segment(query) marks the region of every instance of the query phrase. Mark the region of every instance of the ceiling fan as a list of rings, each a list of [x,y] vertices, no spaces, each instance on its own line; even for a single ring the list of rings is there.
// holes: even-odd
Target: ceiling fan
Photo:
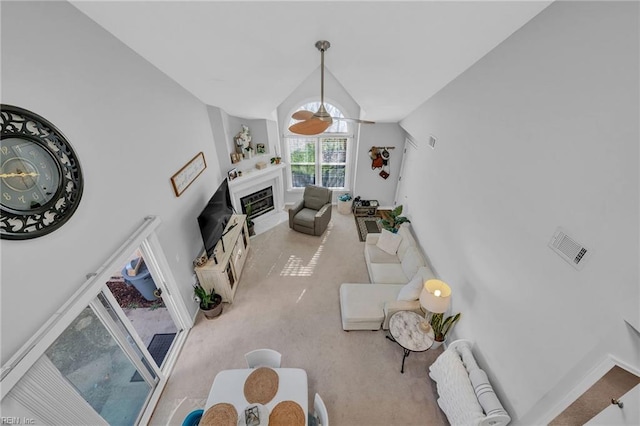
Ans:
[[[333,122],[333,120],[341,120],[367,124],[375,124],[371,121],[339,117],[332,117],[327,111],[324,105],[324,52],[330,47],[330,43],[325,40],[320,40],[315,43],[315,47],[321,52],[321,99],[320,106],[317,112],[302,110],[296,112],[292,114],[292,118],[300,121],[290,126],[289,130],[293,133],[305,135],[315,135],[324,132]]]

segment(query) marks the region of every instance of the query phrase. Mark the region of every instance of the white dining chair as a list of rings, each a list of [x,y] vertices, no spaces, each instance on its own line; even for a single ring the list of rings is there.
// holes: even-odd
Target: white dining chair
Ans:
[[[328,413],[324,402],[318,393],[316,393],[314,399],[314,411],[320,425],[323,426],[328,426],[329,424]]]
[[[281,354],[275,350],[269,349],[256,349],[245,354],[246,361],[249,368],[253,368],[263,366],[275,368],[279,368],[281,364]]]

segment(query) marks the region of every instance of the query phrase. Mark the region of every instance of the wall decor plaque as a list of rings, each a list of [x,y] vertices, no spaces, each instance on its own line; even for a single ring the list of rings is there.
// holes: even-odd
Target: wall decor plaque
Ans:
[[[171,182],[176,196],[180,196],[186,189],[207,167],[203,152],[200,152],[176,173],[171,178]]]

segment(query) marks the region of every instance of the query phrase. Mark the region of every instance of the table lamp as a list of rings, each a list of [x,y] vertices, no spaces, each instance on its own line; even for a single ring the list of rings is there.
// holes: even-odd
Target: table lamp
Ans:
[[[420,323],[420,330],[427,334],[431,329],[429,316],[432,314],[437,313],[444,313],[448,309],[450,302],[451,289],[447,284],[440,280],[436,279],[430,279],[425,282],[419,299],[420,305],[425,311],[425,317],[424,321]]]

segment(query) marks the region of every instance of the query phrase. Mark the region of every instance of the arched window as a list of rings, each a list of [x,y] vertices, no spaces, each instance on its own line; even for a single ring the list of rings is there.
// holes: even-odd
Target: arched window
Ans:
[[[290,171],[288,180],[290,188],[303,188],[308,185],[316,185],[334,189],[343,189],[349,186],[350,175],[347,164],[352,144],[352,137],[348,122],[341,120],[333,120],[332,124],[323,134],[309,136],[290,134],[285,137],[285,144]],[[342,111],[333,105],[325,102],[325,108],[330,115],[335,118],[345,117]],[[321,102],[311,102],[301,106],[296,110],[318,111]],[[297,120],[291,119],[289,126],[297,122]]]

